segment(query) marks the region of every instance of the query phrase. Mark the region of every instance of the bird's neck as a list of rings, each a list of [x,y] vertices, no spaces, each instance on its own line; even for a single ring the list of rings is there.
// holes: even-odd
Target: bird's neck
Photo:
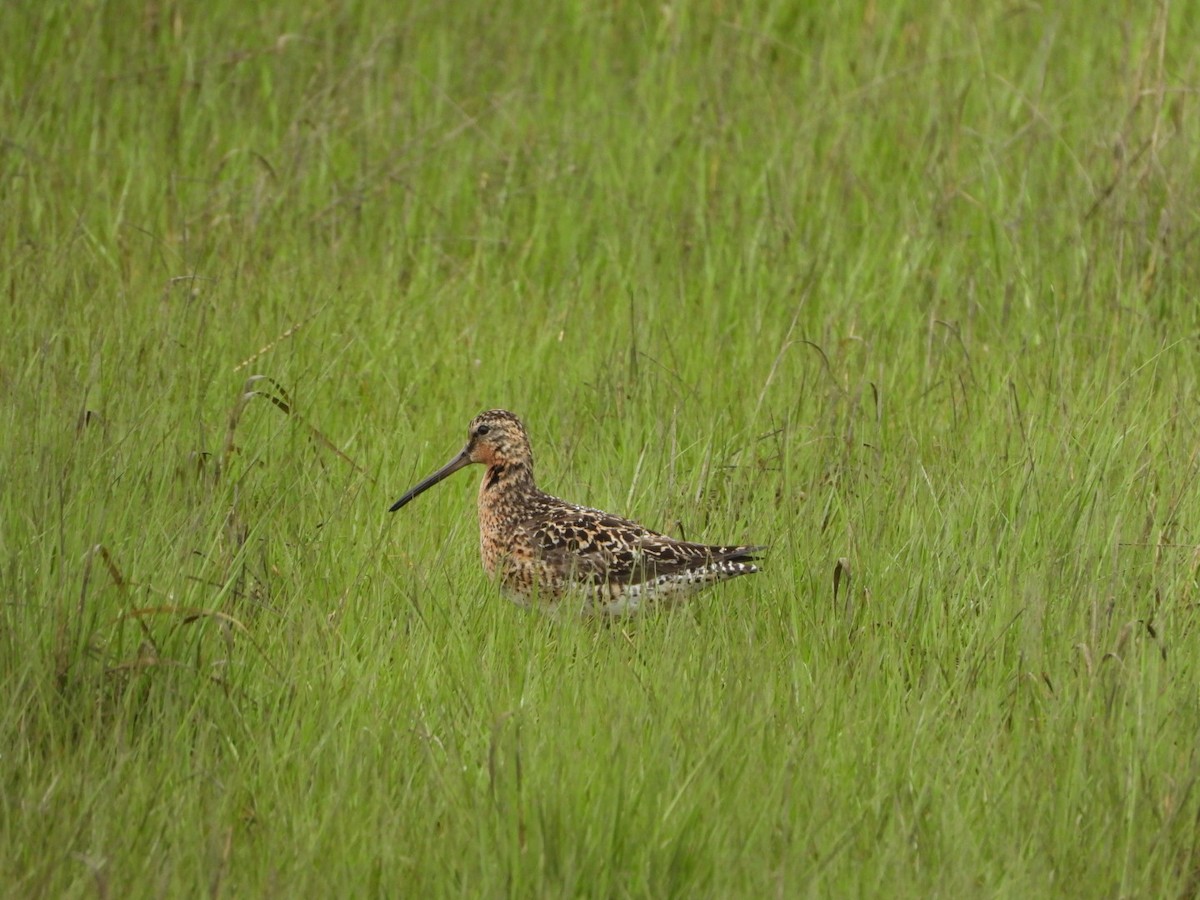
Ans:
[[[497,462],[487,468],[480,487],[480,499],[481,503],[491,499],[500,494],[512,495],[531,494],[537,491],[531,466],[524,462]]]

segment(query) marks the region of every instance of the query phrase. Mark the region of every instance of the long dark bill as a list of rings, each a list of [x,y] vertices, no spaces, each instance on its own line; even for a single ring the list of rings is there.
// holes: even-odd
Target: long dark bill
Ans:
[[[390,507],[389,511],[394,512],[408,503],[419,495],[450,475],[472,463],[468,454],[468,448],[465,448],[447,464],[409,490]]]

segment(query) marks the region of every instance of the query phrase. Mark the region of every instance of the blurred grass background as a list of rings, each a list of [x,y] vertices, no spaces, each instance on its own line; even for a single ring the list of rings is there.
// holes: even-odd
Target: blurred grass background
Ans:
[[[1198,891],[1198,533],[1198,18],[1193,4],[847,3],[817,10],[800,4],[281,4],[267,8],[216,0],[202,10],[173,2],[15,3],[0,22],[0,270],[10,325],[1,341],[0,673],[9,701],[0,710],[0,880],[14,896],[228,895],[1182,895]],[[506,604],[479,571],[470,479],[462,474],[392,518],[387,504],[460,447],[470,416],[500,405],[528,421],[543,488],[696,539],[770,543],[765,573],[703,594],[684,612],[611,627],[548,620]]]

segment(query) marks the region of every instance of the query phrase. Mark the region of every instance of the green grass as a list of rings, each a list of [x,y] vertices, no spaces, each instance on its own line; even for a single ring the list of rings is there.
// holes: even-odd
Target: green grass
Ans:
[[[15,4],[0,24],[0,288],[9,323],[0,341],[0,879],[11,896],[1193,896],[1200,888],[1200,485],[1200,118],[1200,21],[1190,5],[853,3],[816,13],[799,4],[286,4],[271,8],[215,0],[203,9],[168,3]],[[611,627],[545,618],[506,603],[479,568],[472,478],[460,474],[393,517],[386,506],[460,447],[471,415],[497,405],[526,418],[545,489],[695,539],[770,543],[764,573],[707,591],[685,610]]]

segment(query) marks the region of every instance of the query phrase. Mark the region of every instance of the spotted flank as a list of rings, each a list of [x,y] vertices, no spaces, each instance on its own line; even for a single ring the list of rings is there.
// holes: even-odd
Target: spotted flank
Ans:
[[[466,447],[447,464],[409,490],[390,508],[393,512],[451,474],[475,462],[486,466],[477,497],[483,567],[517,603],[578,610],[585,615],[626,616],[654,606],[672,605],[708,585],[759,571],[755,563],[762,546],[713,546],[677,540],[620,517],[565,502],[538,489],[533,477],[533,460],[526,428],[515,415],[503,409],[483,412],[470,423]]]

